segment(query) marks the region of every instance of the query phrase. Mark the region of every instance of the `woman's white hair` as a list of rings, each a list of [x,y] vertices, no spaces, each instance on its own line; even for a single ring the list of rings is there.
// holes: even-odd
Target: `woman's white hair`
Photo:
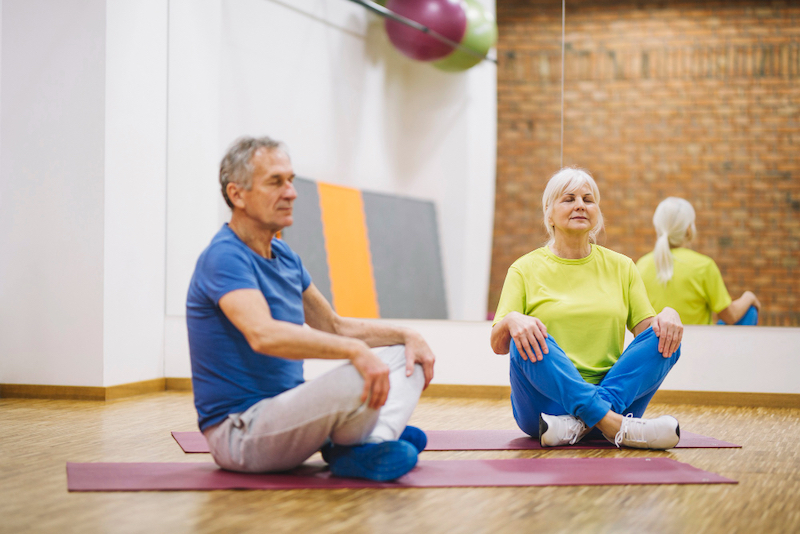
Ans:
[[[544,225],[549,236],[548,245],[553,245],[555,236],[555,230],[550,221],[556,201],[564,194],[573,192],[588,183],[598,207],[598,221],[589,233],[590,242],[596,243],[596,237],[603,227],[604,223],[603,216],[599,209],[600,195],[597,184],[588,172],[579,168],[567,167],[562,169],[552,176],[548,182],[542,198],[542,206],[544,217]]]
[[[695,219],[696,215],[693,207],[687,200],[676,197],[668,197],[659,204],[654,213],[653,220],[657,238],[654,250],[654,258],[658,280],[665,285],[672,279],[674,271],[671,247],[678,247],[693,239],[696,233]]]

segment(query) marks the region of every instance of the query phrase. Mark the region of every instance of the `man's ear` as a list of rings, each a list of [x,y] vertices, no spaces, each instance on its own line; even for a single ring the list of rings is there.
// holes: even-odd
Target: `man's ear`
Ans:
[[[233,182],[229,182],[226,186],[226,192],[229,199],[235,208],[244,209],[245,205],[244,199],[242,198],[243,188]]]

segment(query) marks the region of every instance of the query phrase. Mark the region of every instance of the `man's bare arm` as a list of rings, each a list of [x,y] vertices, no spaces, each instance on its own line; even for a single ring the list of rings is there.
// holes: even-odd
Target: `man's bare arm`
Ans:
[[[381,322],[342,317],[335,313],[331,306],[312,282],[303,294],[303,299],[306,323],[315,329],[345,337],[359,339],[371,347],[401,344],[406,345],[407,375],[411,375],[415,363],[421,364],[425,375],[425,388],[433,378],[434,355],[422,337],[415,331]]]
[[[332,359],[349,359],[363,348],[363,344],[354,339],[349,339],[309,329],[287,322],[273,319],[266,300],[261,292],[255,289],[239,289],[226,294],[218,302],[224,314],[243,334],[254,351],[264,354],[290,359],[304,359],[313,354],[315,358]]]
[[[326,332],[307,328],[284,321],[276,320],[272,317],[266,300],[261,292],[255,289],[240,289],[228,293],[219,300],[219,305],[225,315],[244,336],[251,348],[258,353],[289,359],[317,358],[326,359],[347,359],[354,365],[365,380],[365,387],[362,397],[362,402],[369,398],[369,406],[375,409],[380,408],[385,402],[389,390],[388,367],[370,351],[366,343],[357,339],[334,335]]]

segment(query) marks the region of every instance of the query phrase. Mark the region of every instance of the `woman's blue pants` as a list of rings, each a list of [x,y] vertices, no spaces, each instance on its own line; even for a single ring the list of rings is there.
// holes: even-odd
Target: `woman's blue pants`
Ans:
[[[511,399],[514,416],[520,428],[529,435],[538,436],[539,414],[562,415],[568,414],[578,417],[590,428],[595,426],[610,410],[623,415],[630,413],[635,417],[641,417],[654,394],[680,356],[680,349],[669,358],[664,358],[658,350],[659,339],[649,327],[633,340],[598,385],[590,384],[584,380],[573,363],[550,335],[546,336],[549,354],[544,355],[542,361],[532,361],[522,359],[513,340],[510,345],[510,369]]]

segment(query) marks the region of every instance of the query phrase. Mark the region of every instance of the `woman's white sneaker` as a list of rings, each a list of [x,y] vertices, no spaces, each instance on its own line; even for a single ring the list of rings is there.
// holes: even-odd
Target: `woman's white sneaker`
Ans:
[[[570,415],[565,415],[557,416],[546,414],[540,414],[539,431],[539,436],[541,447],[550,447],[568,445],[573,445],[587,434],[590,430],[580,419]]]
[[[618,447],[623,446],[635,448],[664,450],[675,447],[680,439],[679,423],[673,416],[665,415],[653,419],[635,418],[629,414],[623,418],[620,430],[613,440],[607,437],[611,441]]]

